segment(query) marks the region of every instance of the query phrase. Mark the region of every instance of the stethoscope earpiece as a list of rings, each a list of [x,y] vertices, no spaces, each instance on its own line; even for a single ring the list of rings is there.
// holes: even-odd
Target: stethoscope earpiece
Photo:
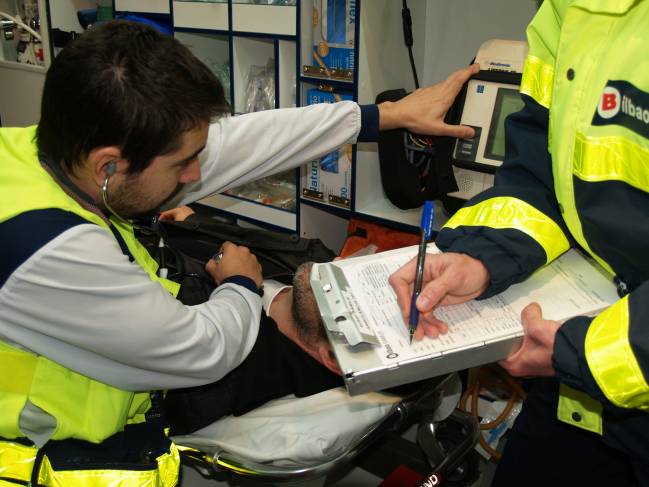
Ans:
[[[116,171],[116,162],[117,161],[113,160],[106,165],[105,172],[107,178],[111,177]]]

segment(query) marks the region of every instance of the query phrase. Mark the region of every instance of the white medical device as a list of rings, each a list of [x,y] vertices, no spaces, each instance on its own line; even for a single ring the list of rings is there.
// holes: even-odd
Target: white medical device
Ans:
[[[453,169],[459,190],[448,195],[463,200],[467,200],[493,185],[495,171],[503,163],[505,152],[504,121],[507,115],[522,109],[523,103],[519,91],[524,62],[528,49],[527,43],[523,41],[500,40],[496,39],[484,42],[478,51],[475,62],[480,64],[482,70],[469,80],[464,91],[458,98],[460,116],[458,123],[471,126],[475,129],[476,135],[473,139],[457,139],[454,144],[452,156]]]

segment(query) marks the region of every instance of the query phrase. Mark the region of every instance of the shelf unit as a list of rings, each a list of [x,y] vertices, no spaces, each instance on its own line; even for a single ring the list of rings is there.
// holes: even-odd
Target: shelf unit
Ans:
[[[319,64],[314,61],[313,6],[320,6],[323,0],[296,0],[294,5],[260,5],[258,1],[232,0],[201,1],[161,0],[114,0],[114,12],[133,12],[155,15],[167,15],[175,36],[211,67],[229,89],[229,96],[235,114],[245,112],[243,98],[249,66],[265,66],[270,58],[274,70],[275,92],[274,107],[303,106],[309,102],[309,90],[321,87],[347,93],[360,104],[372,104],[377,94],[385,90],[402,87],[409,91],[414,89],[408,54],[403,42],[401,3],[393,0],[346,0],[355,7],[353,65],[350,70],[338,70],[330,78],[318,71]],[[220,194],[205,199],[201,203],[246,221],[311,236],[322,237],[320,233],[330,231],[321,226],[306,224],[306,218],[328,214],[337,223],[334,232],[344,233],[349,218],[359,218],[410,231],[417,231],[421,209],[401,210],[391,203],[382,189],[377,145],[365,143],[340,151],[350,159],[351,169],[346,172],[339,165],[342,181],[334,188],[313,187],[314,174],[336,179],[332,174],[324,174],[320,162],[308,161],[288,179],[295,180],[295,206],[289,210],[232,194]],[[468,64],[482,40],[496,37],[524,39],[524,29],[538,6],[531,0],[508,7],[512,18],[481,22],[496,15],[496,11],[509,5],[508,0],[493,0],[501,6],[486,13],[477,0],[462,0],[452,4],[412,0],[408,3],[413,19],[415,61],[420,67],[421,85],[425,86],[444,78],[451,71]],[[472,25],[466,42],[458,43],[456,35],[458,23]],[[436,205],[436,228],[447,218]]]
[[[236,115],[250,110],[244,103],[247,77],[251,66],[273,65],[275,76],[275,108],[302,106],[309,103],[309,89],[333,90],[361,103],[373,103],[375,95],[381,91],[404,85],[404,78],[410,70],[402,39],[400,3],[388,0],[375,0],[361,4],[361,0],[348,0],[354,18],[351,29],[354,40],[353,50],[354,64],[348,69],[338,69],[333,78],[319,70],[314,58],[314,5],[321,6],[320,0],[297,0],[294,5],[265,5],[237,0],[211,1],[115,0],[115,13],[168,14],[173,27],[174,35],[211,68],[229,90],[229,99]],[[409,214],[390,206],[381,195],[376,144],[360,144],[340,149],[340,158],[335,165],[339,173],[324,170],[320,161],[304,161],[304,166],[287,178],[294,181],[294,206],[288,209],[254,200],[254,182],[252,189],[240,188],[204,199],[200,203],[244,220],[289,231],[311,234],[300,215],[309,207],[331,215],[343,232],[347,220],[352,217],[364,217],[402,226],[416,225],[417,209]],[[425,0],[411,0],[411,8],[425,8]],[[319,187],[313,187],[316,174]]]
[[[259,5],[260,0],[183,1],[174,0],[38,0],[43,33],[49,28],[83,32],[77,20],[76,10],[112,3],[115,14],[131,13],[151,18],[172,26],[174,35],[191,48],[223,80],[236,113],[244,110],[241,96],[248,65],[264,65],[270,57],[275,71],[275,107],[301,106],[307,103],[308,90],[323,84],[348,93],[361,104],[373,103],[375,95],[384,90],[402,87],[410,92],[414,87],[401,27],[401,3],[393,0],[355,0],[354,49],[355,63],[351,80],[327,80],[313,71],[305,72],[304,65],[313,65],[312,7],[323,0],[296,0],[294,5]],[[278,208],[231,195],[217,195],[207,199],[203,203],[245,221],[321,238],[331,231],[337,238],[345,232],[347,219],[355,217],[406,230],[416,230],[421,210],[400,210],[390,203],[382,189],[376,144],[358,144],[351,149],[351,168],[344,183],[347,201],[314,200],[303,195],[312,168],[319,165],[307,160],[301,177],[299,170],[289,178],[294,185],[295,209]],[[422,86],[437,82],[472,59],[478,46],[487,38],[524,39],[525,28],[538,7],[537,0],[493,0],[487,4],[478,0],[457,0],[453,2],[433,2],[429,0],[410,0],[414,37],[414,54]],[[46,68],[17,64],[7,57],[16,49],[0,39],[0,119],[4,125],[22,126],[37,123],[40,111],[40,96]],[[46,65],[54,53],[48,46],[50,36],[43,36]],[[14,0],[0,0],[0,8],[10,13],[14,10]],[[310,218],[326,221],[327,225],[313,224]],[[438,212],[436,228],[446,217]],[[459,28],[463,35],[459,43],[457,34]]]
[[[234,114],[250,111],[244,102],[247,76],[251,66],[273,65],[275,73],[275,108],[302,106],[309,103],[309,90],[323,88],[342,93],[362,103],[373,103],[374,95],[382,90],[404,85],[403,75],[409,70],[401,38],[400,5],[390,0],[375,0],[362,9],[360,0],[350,1],[356,15],[352,25],[354,39],[353,54],[355,62],[350,69],[337,71],[348,76],[331,78],[317,71],[318,64],[314,61],[313,28],[313,0],[297,0],[294,5],[263,5],[234,0],[209,2],[171,0],[165,9],[164,2],[155,2],[156,8],[150,8],[149,1],[115,0],[115,13],[168,14],[176,37],[188,47],[217,74],[228,91]],[[300,213],[308,206],[335,216],[342,226],[353,216],[387,219],[387,223],[403,224],[403,215],[397,210],[392,214],[376,207],[375,199],[381,180],[375,181],[378,171],[376,148],[369,144],[340,148],[339,182],[335,173],[324,171],[319,161],[302,161],[306,164],[291,177],[295,181],[294,208],[286,209],[254,200],[243,191],[212,196],[201,201],[205,205],[250,222],[298,232],[304,227]],[[310,184],[316,172],[320,182],[326,179],[330,182],[319,188],[312,188]],[[379,49],[386,53],[385,59],[381,59]],[[426,0],[419,0],[420,8]],[[304,66],[315,66],[308,71]],[[384,33],[378,38],[374,37],[380,32]]]
[[[174,35],[212,69],[226,89],[234,114],[239,114],[262,108],[279,108],[295,106],[296,25],[297,5],[289,6],[263,5],[233,1],[203,2],[173,0],[170,5]],[[291,232],[298,231],[299,206],[296,199],[297,170],[276,176],[203,199],[200,203],[241,219]],[[273,97],[261,105],[246,106],[246,92],[248,76],[253,66],[264,71],[266,75],[265,80],[272,85]],[[276,193],[271,203],[265,190],[270,186]]]

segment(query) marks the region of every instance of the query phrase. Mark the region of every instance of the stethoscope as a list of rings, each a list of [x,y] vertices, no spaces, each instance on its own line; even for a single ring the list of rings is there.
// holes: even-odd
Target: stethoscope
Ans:
[[[159,238],[158,245],[160,259],[158,272],[158,276],[162,278],[167,278],[169,272],[166,265],[165,252],[165,239],[163,233],[162,227],[159,223],[159,219],[158,215],[153,216],[150,225],[146,226],[125,218],[115,211],[108,202],[108,191],[110,178],[115,174],[116,168],[116,161],[113,160],[108,163],[105,170],[106,176],[102,185],[102,200],[105,207],[113,216],[121,222],[142,231],[147,232],[153,231]]]

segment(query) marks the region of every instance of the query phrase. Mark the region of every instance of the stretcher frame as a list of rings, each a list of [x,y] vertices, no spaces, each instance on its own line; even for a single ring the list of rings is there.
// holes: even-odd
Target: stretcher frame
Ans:
[[[224,475],[242,477],[260,482],[264,485],[271,483],[290,483],[311,480],[329,475],[349,464],[362,452],[371,447],[376,441],[390,433],[399,433],[412,424],[417,424],[417,442],[428,462],[430,468],[433,473],[445,478],[456,469],[473,449],[477,443],[480,432],[477,420],[469,414],[456,409],[443,421],[456,423],[463,431],[463,438],[449,450],[443,446],[437,437],[438,423],[433,418],[433,413],[441,404],[443,387],[454,374],[428,379],[419,390],[405,397],[383,418],[350,444],[348,448],[336,456],[319,464],[307,466],[284,466],[257,462],[228,451],[220,450],[213,454],[203,452],[195,448],[178,445],[182,463],[198,470],[203,476],[222,480]]]

